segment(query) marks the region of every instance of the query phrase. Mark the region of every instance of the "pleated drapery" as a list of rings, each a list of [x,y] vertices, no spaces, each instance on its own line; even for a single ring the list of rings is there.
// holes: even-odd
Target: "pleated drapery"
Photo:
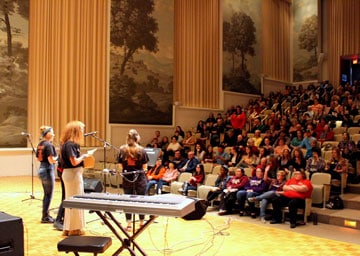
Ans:
[[[325,53],[327,58],[329,79],[335,86],[338,86],[340,81],[340,56],[345,55],[360,54],[360,17],[359,13],[360,9],[360,0],[326,0],[325,6],[326,13],[323,15],[326,17],[325,21],[327,30],[326,33],[327,50]]]
[[[220,52],[222,49],[220,46],[220,22],[219,18],[220,12],[220,1],[216,0],[204,0],[200,1],[188,0],[175,0],[175,43],[174,48],[175,52],[174,89],[174,101],[180,102],[183,106],[190,107],[208,108],[219,109],[220,90],[221,92]]]
[[[73,120],[79,120],[85,123],[87,131],[97,130],[100,136],[105,137],[107,107],[108,67],[108,21],[109,15],[108,6],[108,0],[63,0],[59,1],[49,0],[31,0],[30,5],[29,52],[28,130],[33,134],[38,134],[40,125],[52,125],[59,136],[66,123]],[[97,144],[91,139],[86,139],[88,144]]]
[[[289,1],[283,0],[267,0],[262,2],[262,38],[263,36],[262,44],[263,52],[262,61],[262,66],[263,74],[273,79],[290,82],[292,79],[291,72],[292,74],[291,65],[291,50],[292,52],[290,36],[291,38],[291,17],[292,7]]]

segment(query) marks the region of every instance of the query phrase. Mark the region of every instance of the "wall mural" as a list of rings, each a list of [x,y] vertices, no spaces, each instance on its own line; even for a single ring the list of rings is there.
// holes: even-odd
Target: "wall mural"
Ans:
[[[173,107],[172,109],[173,97],[173,24],[174,2],[167,0],[112,0],[111,4],[110,41],[110,60],[109,119],[110,123],[135,124],[172,125]]]
[[[293,78],[293,82],[317,80],[318,76],[318,15],[317,17],[318,10],[318,1],[308,0],[293,0],[293,50],[294,55]]]
[[[27,138],[21,135],[21,131],[26,131],[27,125],[27,101],[28,79],[28,42],[29,8],[29,0],[11,0],[3,1],[0,1],[0,106],[0,147],[26,147],[27,143]]]
[[[261,16],[261,0],[244,0],[240,1],[228,0],[224,0],[223,11],[223,90],[237,92],[253,94],[260,94],[261,90],[261,80],[260,76],[261,72]]]

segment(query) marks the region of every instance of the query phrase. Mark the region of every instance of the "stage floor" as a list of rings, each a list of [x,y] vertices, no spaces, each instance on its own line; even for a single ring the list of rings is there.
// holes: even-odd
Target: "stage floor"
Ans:
[[[360,255],[360,232],[357,230],[324,224],[314,225],[312,223],[290,230],[288,223],[276,225],[264,224],[257,219],[255,220],[248,217],[239,217],[238,215],[218,216],[216,211],[209,210],[205,216],[200,220],[187,221],[181,218],[158,217],[136,240],[148,255],[266,255]],[[24,241],[25,255],[69,255],[69,254],[57,252],[57,243],[64,238],[62,232],[55,230],[51,224],[40,224],[42,189],[38,178],[34,177],[34,191],[35,199],[29,199],[32,192],[32,186],[31,177],[1,177],[0,182],[0,210],[8,214],[22,218],[24,225]],[[86,235],[112,236],[113,244],[103,255],[111,255],[121,245],[117,239],[95,214],[86,211]],[[52,206],[51,214],[55,218],[60,197],[60,185],[57,181]],[[120,222],[125,224],[124,214],[114,213]],[[108,188],[107,192],[118,193],[116,189]],[[130,255],[125,250],[121,255]]]

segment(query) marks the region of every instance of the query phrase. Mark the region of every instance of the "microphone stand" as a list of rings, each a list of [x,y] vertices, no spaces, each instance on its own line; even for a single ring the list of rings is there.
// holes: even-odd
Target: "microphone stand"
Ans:
[[[106,165],[106,160],[107,155],[106,150],[108,146],[117,150],[119,149],[109,143],[103,139],[95,135],[96,133],[92,134],[90,136],[103,143],[104,153],[103,158],[104,156],[103,172],[104,178],[104,191],[106,194],[106,173],[104,173],[105,170],[107,170]]]
[[[92,133],[94,134],[88,135],[94,138],[102,143],[103,143],[104,153],[103,158],[104,156],[103,174],[104,176],[104,193],[106,193],[106,173],[104,173],[104,172],[107,168],[106,167],[106,150],[108,146],[117,150],[119,150],[119,149],[107,142],[103,139],[95,135],[97,133]],[[86,224],[90,223],[94,221],[96,221],[99,219],[95,219],[93,220],[86,223]],[[90,211],[91,214],[94,211]],[[105,213],[105,217],[106,219],[106,215]]]
[[[31,146],[32,151],[31,152],[31,178],[32,188],[30,196],[30,198],[22,200],[22,202],[29,200],[35,199],[40,200],[42,199],[39,199],[35,198],[34,191],[34,157],[35,151],[31,138],[31,134],[26,134],[27,138]]]

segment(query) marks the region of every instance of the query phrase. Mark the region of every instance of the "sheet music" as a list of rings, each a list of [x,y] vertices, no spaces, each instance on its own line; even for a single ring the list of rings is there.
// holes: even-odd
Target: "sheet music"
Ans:
[[[94,153],[97,149],[98,148],[93,148],[95,149],[88,150],[87,153],[89,155],[93,155]]]

